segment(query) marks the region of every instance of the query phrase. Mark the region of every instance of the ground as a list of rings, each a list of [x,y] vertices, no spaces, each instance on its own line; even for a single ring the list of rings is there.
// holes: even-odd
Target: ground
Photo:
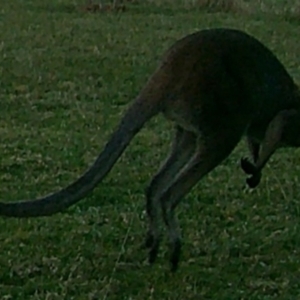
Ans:
[[[299,191],[300,149],[279,150],[264,170],[263,179],[259,187],[252,192],[245,188],[245,176],[239,167],[239,159],[247,154],[245,143],[241,143],[228,159],[199,183],[179,206],[178,211],[184,242],[182,262],[176,274],[169,274],[167,246],[165,242],[157,263],[151,267],[146,263],[147,253],[139,247],[143,243],[146,226],[144,207],[144,189],[166,154],[172,134],[171,125],[159,117],[152,120],[135,139],[109,175],[88,198],[63,213],[51,217],[25,220],[0,218],[0,299],[52,299],[213,299],[224,300],[247,299],[297,299],[300,294],[299,272],[300,266],[300,195]],[[65,186],[80,175],[93,161],[108,139],[125,109],[138,93],[156,67],[163,52],[176,40],[199,29],[217,27],[239,28],[255,36],[273,50],[298,83],[300,78],[299,39],[300,18],[279,15],[285,1],[278,1],[277,11],[268,11],[268,6],[255,6],[251,13],[208,13],[186,4],[146,2],[129,4],[126,12],[90,14],[82,11],[70,0],[38,1],[11,0],[1,4],[0,13],[0,88],[0,154],[1,201],[13,201],[41,196]],[[276,2],[269,0],[270,8]]]

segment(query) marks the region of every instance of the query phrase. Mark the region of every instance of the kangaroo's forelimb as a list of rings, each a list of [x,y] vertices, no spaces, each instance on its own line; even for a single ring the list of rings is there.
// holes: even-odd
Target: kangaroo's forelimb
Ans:
[[[280,111],[270,123],[268,127],[266,132],[265,137],[260,147],[260,151],[258,153],[258,144],[251,143],[252,151],[254,159],[254,163],[252,163],[247,159],[241,159],[241,166],[246,174],[251,175],[246,181],[250,188],[255,188],[259,183],[261,178],[261,174],[262,170],[272,155],[281,145],[282,139],[286,124],[288,124],[289,120],[294,117],[298,112],[294,109],[286,110]]]

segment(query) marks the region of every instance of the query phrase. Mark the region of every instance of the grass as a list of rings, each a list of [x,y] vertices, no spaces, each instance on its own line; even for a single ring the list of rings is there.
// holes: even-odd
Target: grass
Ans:
[[[61,214],[46,218],[24,220],[0,219],[0,299],[77,299],[215,299],[224,300],[247,299],[299,299],[300,209],[299,194],[300,150],[279,150],[266,167],[261,185],[254,192],[243,189],[245,177],[238,165],[241,156],[248,155],[243,141],[226,161],[203,180],[199,184],[177,208],[184,239],[183,257],[179,272],[173,275],[169,274],[166,244],[155,266],[149,267],[146,262],[147,254],[139,248],[143,241],[146,226],[144,208],[144,188],[166,154],[172,134],[171,125],[159,117],[150,122],[135,139],[107,178],[88,198]],[[37,197],[65,186],[80,175],[93,161],[106,142],[128,104],[136,96],[155,67],[163,52],[177,39],[198,29],[223,26],[243,29],[257,37],[273,50],[298,82],[300,77],[299,44],[299,22],[288,22],[279,17],[260,13],[249,15],[218,13],[210,14],[183,6],[156,5],[148,3],[131,5],[124,14],[87,14],[74,9],[74,3],[69,0],[54,0],[49,2],[12,0],[2,3],[0,13],[1,90],[0,154],[1,199],[7,201]]]
[[[198,7],[206,9],[209,12],[237,12],[242,10],[240,1],[234,0],[199,0],[195,3],[199,6]]]

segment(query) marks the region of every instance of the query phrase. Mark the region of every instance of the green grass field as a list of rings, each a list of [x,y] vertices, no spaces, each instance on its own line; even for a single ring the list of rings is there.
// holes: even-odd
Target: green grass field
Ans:
[[[152,120],[137,136],[110,174],[88,198],[61,214],[46,218],[22,220],[0,218],[0,299],[52,299],[202,299],[232,300],[243,299],[300,299],[300,194],[299,190],[300,150],[279,150],[265,168],[261,185],[254,192],[244,189],[246,177],[239,167],[239,159],[248,154],[245,143],[241,143],[229,158],[197,185],[177,209],[184,240],[182,261],[177,274],[169,274],[167,242],[163,243],[158,262],[151,267],[147,264],[147,252],[140,249],[146,229],[144,206],[144,189],[166,154],[172,134],[171,125],[159,117]],[[258,38],[277,54],[296,81],[300,82],[299,36],[300,20],[283,17],[270,11],[262,12],[257,4],[253,13],[226,14],[222,13],[209,14],[185,4],[132,4],[124,14],[89,14],[78,11],[71,0],[35,1],[12,0],[1,3],[0,14],[0,88],[0,154],[1,201],[13,201],[41,196],[65,186],[80,175],[93,161],[108,139],[128,104],[132,101],[156,67],[163,52],[176,40],[199,29],[223,26],[242,29]],[[286,2],[278,0],[278,8]],[[270,8],[277,1],[269,0]]]

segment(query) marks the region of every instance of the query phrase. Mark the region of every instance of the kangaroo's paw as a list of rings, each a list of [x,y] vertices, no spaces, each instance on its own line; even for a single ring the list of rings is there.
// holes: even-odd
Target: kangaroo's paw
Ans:
[[[160,243],[160,239],[154,239],[152,243],[151,247],[149,251],[148,261],[151,266],[156,261],[159,249]]]
[[[180,259],[181,249],[182,247],[180,239],[177,239],[173,241],[170,248],[171,252],[170,258],[171,272],[175,273],[178,268],[179,261]]]
[[[144,247],[149,249],[150,247],[151,249],[154,243],[154,238],[155,240],[153,233],[149,230],[146,235],[144,245]]]
[[[261,172],[259,172],[255,174],[246,179],[247,184],[250,188],[254,188],[258,186],[261,180]]]
[[[257,173],[257,169],[255,165],[254,164],[250,162],[248,158],[243,158],[240,160],[240,164],[242,169],[245,173],[249,175],[253,175]]]

